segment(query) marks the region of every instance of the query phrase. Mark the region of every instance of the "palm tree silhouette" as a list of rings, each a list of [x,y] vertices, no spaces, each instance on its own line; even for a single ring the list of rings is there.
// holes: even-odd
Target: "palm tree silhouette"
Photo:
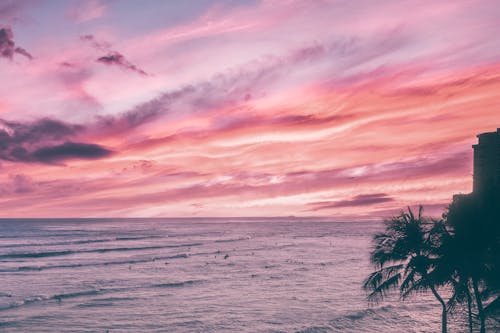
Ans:
[[[453,229],[453,234],[448,241],[444,243],[442,262],[448,267],[448,272],[458,283],[454,291],[454,295],[461,290],[469,302],[472,294],[477,309],[481,333],[486,332],[486,318],[487,312],[483,302],[500,293],[500,260],[498,254],[500,250],[500,195],[494,191],[489,193],[471,194],[453,201],[449,207],[446,218],[447,222]],[[491,306],[500,301],[489,302]]]
[[[399,289],[400,298],[405,299],[416,292],[430,290],[442,307],[442,332],[447,333],[447,305],[436,289],[441,281],[435,278],[434,270],[438,259],[435,254],[438,248],[435,234],[430,232],[436,223],[422,216],[423,209],[421,205],[416,216],[409,206],[407,212],[402,211],[399,215],[385,221],[385,231],[374,236],[374,247],[370,259],[376,270],[368,276],[362,287],[368,292],[368,300],[377,302],[384,298],[391,289]]]
[[[467,312],[469,332],[473,333],[473,327],[472,304],[473,304],[469,272],[468,267],[470,264],[464,259],[467,255],[467,248],[463,246],[463,240],[456,236],[454,229],[445,222],[449,214],[444,213],[443,220],[436,223],[430,232],[432,238],[434,236],[434,255],[436,259],[435,265],[432,273],[434,281],[441,285],[447,284],[451,286],[452,294],[447,304],[448,312],[455,312],[460,305],[467,301]]]
[[[500,309],[500,222],[500,188],[495,188],[478,199],[479,203],[480,216],[483,227],[481,228],[484,232],[482,245],[485,249],[484,264],[484,269],[482,278],[483,286],[483,294],[490,302],[484,308],[484,317],[495,314],[498,316]]]

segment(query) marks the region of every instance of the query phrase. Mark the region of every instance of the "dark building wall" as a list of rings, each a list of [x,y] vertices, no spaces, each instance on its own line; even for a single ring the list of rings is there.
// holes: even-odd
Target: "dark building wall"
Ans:
[[[494,190],[500,190],[500,128],[495,132],[485,133],[478,135],[478,144],[473,145],[474,151],[474,164],[473,187],[473,192],[475,193]]]

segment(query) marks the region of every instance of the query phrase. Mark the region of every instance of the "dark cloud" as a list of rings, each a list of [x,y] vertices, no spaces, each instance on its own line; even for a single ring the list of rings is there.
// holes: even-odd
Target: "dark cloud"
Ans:
[[[48,163],[53,163],[69,159],[97,159],[109,156],[112,152],[107,149],[95,144],[68,142],[58,145],[46,147],[42,147],[34,151],[31,155],[36,161]]]
[[[94,35],[89,34],[87,35],[81,35],[80,40],[88,43],[94,48],[99,51],[108,53],[107,54],[96,59],[97,62],[107,65],[113,65],[118,66],[124,69],[132,71],[144,76],[149,76],[146,72],[132,63],[126,59],[124,55],[112,49],[112,45],[110,43],[96,39]]]
[[[89,34],[87,35],[83,35],[79,37],[82,41],[90,43],[91,46],[98,50],[103,51],[109,51],[111,47],[111,44],[107,42],[103,41],[98,41],[93,35]]]
[[[142,75],[147,76],[149,75],[143,70],[131,63],[121,54],[115,51],[109,53],[105,56],[100,57],[95,61],[108,65],[116,65],[122,68],[133,71]]]
[[[31,60],[34,57],[24,49],[20,47],[16,47],[14,40],[14,36],[12,31],[10,27],[2,27],[0,30],[0,57],[6,58],[12,60],[14,55],[16,53],[24,56]]]
[[[15,51],[15,44],[13,40],[13,34],[11,29],[9,28],[0,28],[0,56],[3,57],[7,58],[12,59],[13,56]]]
[[[394,198],[390,197],[385,193],[376,193],[372,194],[357,195],[351,199],[338,201],[331,201],[317,202],[309,204],[313,206],[313,211],[335,208],[344,207],[350,207],[365,206],[394,201]]]
[[[111,154],[110,150],[94,144],[72,142],[68,140],[84,129],[82,126],[68,124],[58,121],[50,119],[43,119],[30,123],[9,122],[0,119],[0,159],[13,162],[29,162],[52,163],[59,162],[68,159],[80,158],[83,159],[93,159],[105,157]]]
[[[22,55],[26,57],[31,60],[33,59],[33,56],[28,52],[24,49],[20,47],[16,47],[14,51],[16,51],[14,52]]]
[[[79,131],[83,129],[83,127],[78,125],[72,125],[64,123],[60,121],[46,118],[29,123],[24,123],[7,121],[0,119],[0,136],[3,140],[0,140],[0,148],[4,148],[5,145],[16,144],[31,144],[39,142],[47,142],[61,140],[75,134]]]

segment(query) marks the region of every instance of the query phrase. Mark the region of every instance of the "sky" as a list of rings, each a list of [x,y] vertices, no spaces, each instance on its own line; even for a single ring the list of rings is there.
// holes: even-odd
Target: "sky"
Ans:
[[[429,214],[440,214],[455,194],[472,191],[472,144],[477,142],[476,134],[500,128],[500,48],[499,29],[500,3],[495,0],[425,1],[421,0],[213,1],[39,0],[0,0],[0,217],[114,217],[327,216],[337,220],[369,220],[390,216],[408,205],[423,204]]]

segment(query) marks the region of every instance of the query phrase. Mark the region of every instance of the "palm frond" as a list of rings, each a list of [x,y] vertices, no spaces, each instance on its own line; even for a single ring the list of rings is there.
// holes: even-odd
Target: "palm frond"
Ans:
[[[423,218],[423,206],[421,205],[419,205],[418,216],[418,220],[420,220],[420,222]]]
[[[472,301],[472,296],[471,298],[470,290],[469,281],[465,281],[461,279],[457,280],[455,279],[451,279],[453,290],[452,296],[448,299],[447,306],[448,311],[453,312],[456,310],[457,306],[465,302],[469,299]]]
[[[414,269],[410,269],[409,265],[405,267],[404,278],[400,286],[400,291],[403,292],[409,289],[415,282],[415,278],[417,274],[417,273]]]
[[[401,290],[400,296],[403,300],[407,298],[413,294],[419,292],[427,291],[429,286],[427,280],[422,277],[420,278],[415,280],[410,284],[408,284],[408,286],[405,290]]]
[[[368,301],[378,302],[386,296],[388,291],[392,289],[396,289],[401,279],[402,273],[401,271],[405,265],[401,264],[385,267],[384,267],[370,274],[368,278],[364,281],[363,285],[363,289],[371,292],[368,295]]]

